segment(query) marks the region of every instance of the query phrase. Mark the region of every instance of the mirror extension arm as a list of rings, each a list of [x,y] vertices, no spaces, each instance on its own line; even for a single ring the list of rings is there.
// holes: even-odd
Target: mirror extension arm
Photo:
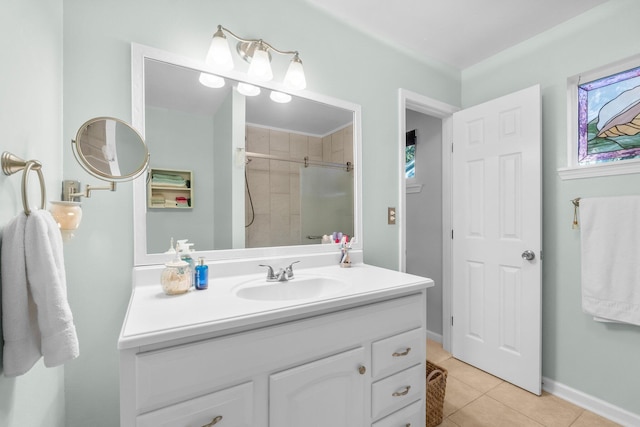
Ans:
[[[100,187],[96,186],[86,185],[84,191],[76,191],[80,189],[80,183],[77,181],[65,181],[63,184],[63,201],[75,201],[76,198],[84,197],[91,198],[91,192],[97,190],[103,190],[116,191],[116,182],[110,182],[108,186],[102,186]]]

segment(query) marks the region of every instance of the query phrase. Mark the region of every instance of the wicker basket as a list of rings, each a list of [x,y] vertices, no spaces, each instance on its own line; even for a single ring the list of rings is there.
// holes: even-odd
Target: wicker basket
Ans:
[[[443,420],[443,408],[446,388],[447,370],[427,360],[426,365],[426,427],[434,427],[440,425]]]

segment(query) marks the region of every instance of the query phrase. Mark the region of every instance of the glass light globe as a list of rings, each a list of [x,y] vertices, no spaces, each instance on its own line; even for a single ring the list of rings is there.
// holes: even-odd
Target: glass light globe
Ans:
[[[273,90],[270,94],[270,99],[278,103],[287,103],[291,101],[292,99],[291,95],[285,93],[274,91]]]
[[[74,237],[74,233],[80,225],[82,217],[82,211],[80,202],[62,201],[50,201],[50,212],[59,227],[64,241],[68,241]]]
[[[212,88],[219,88],[224,87],[226,81],[222,77],[207,73],[202,72],[204,73],[200,73],[199,82],[203,85]]]
[[[302,62],[297,55],[291,60],[291,61],[284,79],[284,84],[293,89],[301,90],[306,88],[306,80],[302,64]]]
[[[265,49],[258,45],[254,51],[249,68],[248,73],[256,79],[260,81],[269,81],[273,79],[273,73],[271,67],[268,53]]]
[[[226,37],[220,28],[213,36],[212,41],[205,60],[205,64],[215,66],[222,70],[230,70],[234,68],[233,60],[229,46]]]
[[[239,82],[237,88],[238,92],[246,96],[255,96],[260,94],[260,88],[256,86],[242,82]]]

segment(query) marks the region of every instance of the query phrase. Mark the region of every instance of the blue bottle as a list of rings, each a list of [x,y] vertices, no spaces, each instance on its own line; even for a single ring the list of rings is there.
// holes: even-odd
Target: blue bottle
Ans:
[[[208,288],[208,266],[204,264],[205,259],[201,256],[199,259],[199,264],[195,268],[195,288],[198,290],[204,290]]]

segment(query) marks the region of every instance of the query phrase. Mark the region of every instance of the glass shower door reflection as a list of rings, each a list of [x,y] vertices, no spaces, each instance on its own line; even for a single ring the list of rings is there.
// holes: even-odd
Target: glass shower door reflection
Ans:
[[[301,233],[302,244],[320,244],[322,235],[330,235],[334,232],[341,232],[353,237],[354,224],[353,187],[353,172],[347,172],[343,169],[324,167],[308,166],[310,167],[301,167],[300,173]]]

